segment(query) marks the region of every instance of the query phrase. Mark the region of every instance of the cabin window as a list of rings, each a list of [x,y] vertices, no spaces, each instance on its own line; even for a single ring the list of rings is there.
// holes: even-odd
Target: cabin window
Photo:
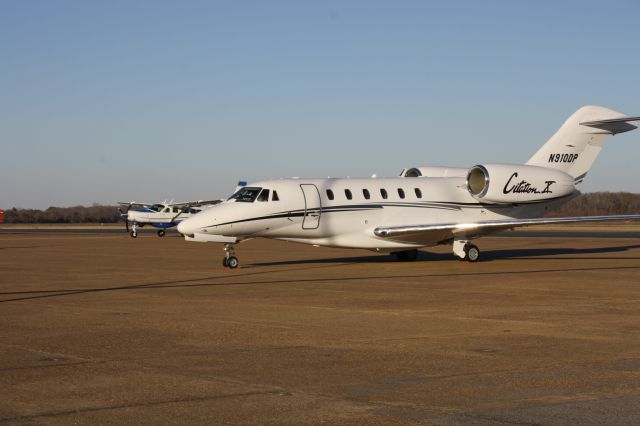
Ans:
[[[171,211],[169,207],[167,207],[162,211],[165,213],[170,213],[170,211]]]
[[[368,189],[363,189],[363,195],[365,199],[369,200],[370,198],[370,193]]]
[[[277,193],[278,192],[274,190],[272,194],[272,201],[279,201],[279,197]]]
[[[388,197],[388,195],[386,189],[382,188],[380,189],[380,193],[383,199],[387,199]]]
[[[237,202],[254,202],[256,199],[262,188],[256,187],[244,187],[239,189],[236,193],[229,198],[229,200],[234,200]]]
[[[179,208],[175,207],[173,207],[173,213],[179,213]]]
[[[334,200],[334,194],[332,190],[331,189],[327,189],[326,192],[327,196],[329,200]]]
[[[270,190],[266,189],[263,189],[261,193],[259,195],[257,199],[257,201],[261,202],[265,202],[269,200],[269,198]]]
[[[404,199],[405,197],[405,193],[403,189],[402,188],[398,188],[398,194],[401,199]]]
[[[421,199],[422,197],[422,193],[420,189],[419,188],[415,188],[415,194],[418,199]]]
[[[352,200],[352,193],[349,189],[345,189],[345,195],[348,200]]]

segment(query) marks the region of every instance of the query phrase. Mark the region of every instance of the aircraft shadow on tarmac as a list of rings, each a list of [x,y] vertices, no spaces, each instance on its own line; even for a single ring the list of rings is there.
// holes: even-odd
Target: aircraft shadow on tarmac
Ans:
[[[551,268],[508,271],[481,271],[467,270],[463,272],[429,273],[371,276],[364,276],[332,278],[323,277],[313,278],[304,278],[253,280],[237,282],[237,278],[246,278],[250,276],[268,276],[276,272],[288,272],[360,263],[371,263],[398,262],[389,256],[373,255],[324,259],[315,259],[262,263],[255,263],[239,270],[265,266],[278,266],[307,265],[300,268],[275,270],[269,269],[211,276],[206,277],[107,287],[17,291],[0,292],[0,304],[4,303],[96,293],[135,290],[154,290],[171,288],[260,285],[313,282],[352,281],[366,281],[378,278],[424,278],[438,276],[501,275],[597,270],[640,269],[640,266],[600,266],[563,269]],[[627,246],[603,247],[587,249],[560,248],[520,249],[509,249],[489,250],[483,253],[483,261],[517,258],[526,259],[538,259],[542,256],[557,256],[544,259],[577,259],[582,260],[605,259],[640,259],[639,256],[624,257],[596,256],[586,256],[567,257],[566,255],[575,255],[617,253],[639,248],[640,245],[625,245]],[[436,253],[420,252],[417,262],[448,261],[456,260],[451,253]]]
[[[487,262],[496,260],[538,258],[542,256],[556,256],[549,259],[567,260],[572,259],[640,259],[640,256],[632,257],[627,256],[618,258],[608,256],[604,257],[585,257],[585,255],[616,253],[620,253],[640,247],[640,244],[632,245],[579,249],[571,248],[499,249],[482,251],[481,262]],[[257,262],[247,265],[246,267],[276,266],[310,264],[335,263],[379,263],[398,262],[395,258],[389,255],[372,255],[366,256],[313,259],[290,260],[271,262]],[[436,253],[420,251],[418,257],[414,262],[451,261],[457,258],[451,253]],[[566,257],[572,255],[576,257]]]

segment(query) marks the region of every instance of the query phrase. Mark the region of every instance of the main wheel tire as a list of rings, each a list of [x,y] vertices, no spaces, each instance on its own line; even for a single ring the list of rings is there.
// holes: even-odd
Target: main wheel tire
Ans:
[[[395,252],[391,254],[395,257],[395,259],[399,261],[403,261],[405,260],[405,256],[404,252]]]
[[[234,269],[238,267],[239,263],[238,259],[234,256],[232,256],[227,259],[227,264],[229,268]]]
[[[416,249],[412,249],[414,250],[407,250],[393,253],[399,261],[413,261],[417,259],[418,255],[418,250]]]
[[[478,247],[472,244],[469,244],[466,248],[465,250],[466,254],[466,259],[470,262],[477,262],[479,259],[480,255],[480,251]]]
[[[415,261],[418,257],[418,250],[416,249],[412,249],[414,250],[408,250],[404,253],[406,253],[406,259],[404,260],[411,261]]]
[[[225,268],[228,267],[228,260],[225,256],[222,261],[223,268],[224,266]]]
[[[157,233],[158,237],[164,237],[165,235],[165,231],[161,229],[162,230],[158,230]]]
[[[130,234],[131,238],[137,238],[137,232],[135,231],[131,231]]]

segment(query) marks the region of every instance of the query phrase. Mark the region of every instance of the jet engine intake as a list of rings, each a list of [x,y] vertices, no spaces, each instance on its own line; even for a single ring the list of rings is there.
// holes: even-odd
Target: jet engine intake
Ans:
[[[569,195],[575,191],[575,185],[573,177],[559,170],[536,166],[501,164],[486,164],[475,166],[468,170],[466,177],[466,187],[470,194],[477,200],[490,203],[521,203],[542,201]]]
[[[403,170],[400,175],[402,177],[428,177],[432,178],[455,177],[465,177],[467,173],[468,169],[464,168],[443,167],[435,166],[429,166],[427,167],[420,167],[408,168]]]

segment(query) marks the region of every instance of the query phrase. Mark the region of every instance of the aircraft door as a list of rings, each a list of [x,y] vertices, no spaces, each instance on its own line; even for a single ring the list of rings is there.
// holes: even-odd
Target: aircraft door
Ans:
[[[302,229],[318,229],[322,210],[320,194],[318,188],[312,184],[300,184],[301,189],[304,197],[305,207],[302,225]]]

